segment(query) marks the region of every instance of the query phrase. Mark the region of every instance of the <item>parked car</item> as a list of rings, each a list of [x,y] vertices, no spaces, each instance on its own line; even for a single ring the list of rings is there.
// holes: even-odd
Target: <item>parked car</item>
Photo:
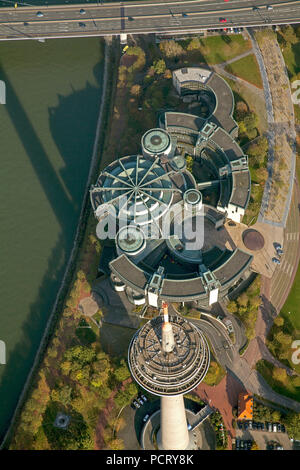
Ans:
[[[243,428],[243,425],[241,421],[237,421],[238,428],[241,429]]]
[[[274,422],[272,428],[273,432],[277,432],[277,424],[275,423]]]
[[[36,14],[37,17],[42,17],[45,15],[40,11],[39,10]]]
[[[273,264],[274,263],[280,265],[281,261],[280,263],[280,260],[274,257],[272,259]]]
[[[266,8],[268,10],[273,10],[273,6],[271,5],[267,5]]]
[[[260,9],[258,7],[254,6],[253,9],[253,11],[258,11]]]
[[[188,16],[186,13],[182,13],[182,17],[185,18],[189,17]]]
[[[246,446],[247,450],[251,450],[252,445],[252,441],[251,440],[247,440],[246,442]]]
[[[86,27],[86,24],[82,22],[77,23],[79,24],[79,27]]]
[[[219,22],[224,23],[228,22],[227,21],[227,19],[225,18],[219,18]]]
[[[239,450],[240,444],[240,439],[236,439],[235,446],[236,450]]]
[[[272,432],[273,428],[272,430],[272,423],[268,422],[266,423],[267,425],[267,430],[268,432]]]
[[[281,427],[280,423],[277,423],[277,432],[281,432]]]
[[[284,433],[286,432],[285,427],[282,423],[281,425],[281,432]]]
[[[145,403],[146,402],[148,401],[147,397],[143,394],[141,394],[141,397]]]
[[[134,400],[133,403],[136,408],[140,408],[140,404],[136,401],[138,400]]]
[[[143,418],[143,422],[146,422],[148,420],[149,416],[149,414],[146,414]]]
[[[253,421],[252,425],[252,429],[255,430],[259,429],[258,428],[258,423],[257,423]]]
[[[283,255],[284,252],[283,251],[281,248],[277,248],[276,251],[278,253],[276,254],[280,256]]]
[[[141,406],[142,404],[143,406],[144,402],[142,399],[143,398],[137,397],[137,400]]]
[[[187,423],[187,427],[189,431],[192,429],[192,425],[189,423]]]
[[[86,12],[83,8],[81,9],[80,9],[79,13],[82,15],[86,14]]]

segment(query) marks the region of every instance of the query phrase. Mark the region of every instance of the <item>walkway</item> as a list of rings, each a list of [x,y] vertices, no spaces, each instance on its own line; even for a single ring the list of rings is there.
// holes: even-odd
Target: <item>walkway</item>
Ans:
[[[268,169],[269,176],[266,183],[258,221],[267,223],[272,225],[284,227],[288,216],[292,193],[295,170],[295,143],[296,137],[294,125],[294,113],[290,90],[289,81],[283,57],[275,34],[271,34],[263,39],[259,46],[252,30],[248,28],[248,31],[259,66],[263,82],[269,130],[268,134],[269,146]]]

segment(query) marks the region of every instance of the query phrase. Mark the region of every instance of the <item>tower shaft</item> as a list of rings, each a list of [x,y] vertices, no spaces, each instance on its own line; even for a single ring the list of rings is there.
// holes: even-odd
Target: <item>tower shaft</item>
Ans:
[[[160,447],[165,450],[184,450],[188,448],[189,442],[189,435],[187,427],[187,421],[183,395],[176,396],[161,396],[161,426],[158,438],[159,444]]]

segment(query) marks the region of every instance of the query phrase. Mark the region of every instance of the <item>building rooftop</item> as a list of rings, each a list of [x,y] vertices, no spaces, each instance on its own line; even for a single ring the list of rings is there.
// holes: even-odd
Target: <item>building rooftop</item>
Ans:
[[[206,120],[198,116],[191,114],[175,112],[165,112],[165,124],[167,131],[171,127],[180,127],[193,130],[197,133],[201,130]]]
[[[175,301],[181,298],[189,298],[192,300],[193,297],[198,297],[206,292],[201,278],[200,276],[195,278],[183,279],[164,279],[162,284],[161,297],[165,300],[171,300]]]
[[[233,132],[238,127],[237,124],[233,118],[232,115],[234,107],[234,98],[231,89],[224,79],[215,73],[213,73],[207,81],[206,84],[209,88],[211,88],[217,98],[217,102],[215,110],[211,118],[212,121],[223,128],[229,133]]]
[[[212,71],[204,68],[194,67],[184,67],[173,72],[177,80],[181,83],[183,83],[187,81],[195,81],[203,83],[203,84],[207,82],[208,78],[212,75]]]
[[[243,208],[246,208],[248,204],[250,196],[251,184],[250,173],[247,169],[242,171],[237,171],[232,173],[232,192],[230,200],[230,203]]]
[[[150,274],[141,269],[130,260],[127,256],[123,254],[114,260],[110,262],[110,267],[112,271],[116,276],[135,290],[143,294],[150,277]]]
[[[253,397],[246,392],[247,393],[240,393],[238,399],[238,414],[237,419],[242,420],[252,420],[253,416]]]
[[[223,129],[219,127],[214,133],[212,137],[212,139],[224,152],[229,161],[233,161],[238,159],[244,156],[244,154],[241,148],[240,147],[232,137]]]
[[[218,279],[222,286],[225,286],[226,284],[234,282],[234,279],[238,277],[250,264],[253,258],[253,256],[237,248],[232,253],[225,263],[215,270],[213,272],[216,278]]]

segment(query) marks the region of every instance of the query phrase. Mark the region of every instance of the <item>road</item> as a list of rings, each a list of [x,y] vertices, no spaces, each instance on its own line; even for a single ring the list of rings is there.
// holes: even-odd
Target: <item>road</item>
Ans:
[[[266,10],[266,3],[256,0],[229,0],[225,4],[224,0],[174,1],[164,2],[158,0],[150,2],[102,3],[90,5],[63,5],[38,7],[28,6],[21,6],[17,8],[0,8],[0,40],[15,39],[32,39],[39,38],[114,35],[122,33],[139,34],[158,32],[160,33],[169,32],[199,31],[201,29],[243,26],[255,26],[273,24],[295,23],[300,22],[300,0],[290,0],[282,2],[278,0],[272,1],[273,10]],[[36,17],[37,10],[43,11],[43,17]],[[85,9],[85,14],[80,14],[81,7]],[[220,18],[225,18],[227,23],[221,23]],[[254,6],[258,7],[257,11],[252,10]]]

